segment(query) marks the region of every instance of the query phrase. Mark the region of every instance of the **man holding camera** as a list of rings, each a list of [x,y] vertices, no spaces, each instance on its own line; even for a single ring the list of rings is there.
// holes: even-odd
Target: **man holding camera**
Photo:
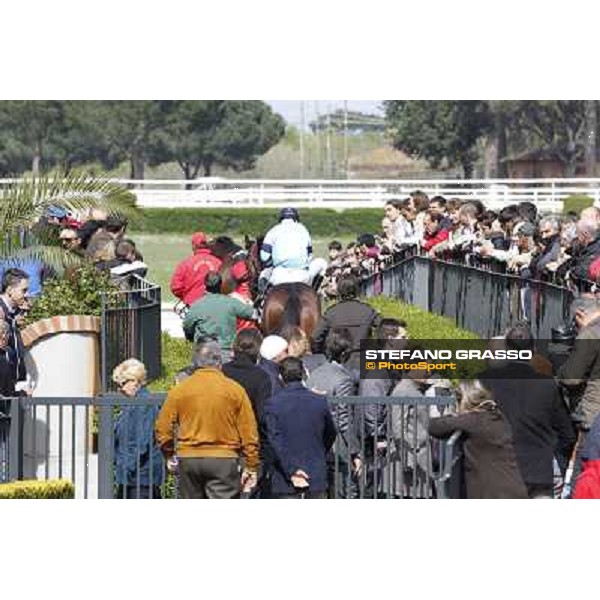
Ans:
[[[574,420],[579,429],[579,435],[577,455],[572,480],[575,481],[581,468],[581,450],[584,445],[585,439],[596,417],[600,412],[600,304],[596,299],[589,297],[577,302],[575,313],[575,321],[578,333],[569,357],[558,371],[557,376],[559,381],[574,399],[570,403],[573,414]]]

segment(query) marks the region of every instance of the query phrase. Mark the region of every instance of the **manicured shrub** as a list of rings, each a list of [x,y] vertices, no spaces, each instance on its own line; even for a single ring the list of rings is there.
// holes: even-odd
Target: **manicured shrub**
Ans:
[[[91,264],[85,264],[73,272],[70,276],[51,280],[44,284],[43,292],[36,300],[27,318],[27,325],[41,319],[67,315],[81,315],[100,316],[102,311],[101,292],[117,291],[117,287],[112,281],[109,273],[100,271]],[[116,297],[112,297],[110,301],[116,301]]]
[[[480,339],[477,335],[456,326],[452,320],[441,316],[430,313],[416,306],[407,304],[386,296],[378,296],[367,300],[382,316],[405,320],[408,324],[410,339],[428,340],[439,339],[455,340]]]
[[[143,210],[143,219],[135,225],[135,231],[145,233],[173,233],[190,234],[198,230],[211,234],[227,234],[235,237],[246,235],[253,237],[265,232],[277,222],[278,208],[250,209],[235,209],[187,208],[177,209],[154,208]],[[367,232],[375,232],[380,230],[383,213],[382,208],[364,209],[351,209],[339,212],[332,209],[313,208],[309,209],[299,209],[302,221],[314,237],[329,237],[355,235]]]
[[[416,306],[407,304],[386,296],[379,296],[366,300],[384,317],[392,318],[407,321],[411,347],[419,347],[419,340],[428,340],[426,349],[437,350],[447,349],[453,351],[467,348],[460,340],[471,340],[480,342],[468,346],[469,349],[486,350],[487,340],[482,340],[475,334],[456,326],[451,319],[430,313]],[[478,374],[487,368],[485,362],[477,360],[460,360],[457,366],[457,370],[444,376],[453,381],[476,378]]]
[[[63,479],[57,480],[31,480],[17,481],[0,485],[0,499],[73,499],[75,495],[75,488],[71,481]]]

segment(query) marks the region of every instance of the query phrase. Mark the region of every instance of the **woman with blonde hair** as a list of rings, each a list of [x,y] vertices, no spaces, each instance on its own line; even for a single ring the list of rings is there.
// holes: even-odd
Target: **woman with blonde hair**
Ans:
[[[463,432],[465,460],[465,474],[467,498],[506,498],[523,499],[528,498],[527,490],[519,472],[510,427],[499,410],[490,393],[479,380],[462,381],[457,388],[458,414],[434,418],[429,422],[429,432],[433,437],[448,438],[457,430]]]
[[[121,406],[121,412],[115,423],[115,480],[119,487],[117,497],[128,499],[160,499],[160,486],[164,480],[164,467],[162,455],[154,440],[154,424],[159,411],[159,406],[144,403],[143,399],[149,395],[145,387],[146,379],[146,370],[144,364],[136,359],[128,359],[117,366],[113,372],[113,379],[120,391],[127,399]]]

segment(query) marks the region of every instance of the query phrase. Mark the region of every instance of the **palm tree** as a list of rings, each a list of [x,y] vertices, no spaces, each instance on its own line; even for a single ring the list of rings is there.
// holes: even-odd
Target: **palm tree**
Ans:
[[[61,273],[65,267],[78,265],[82,260],[52,242],[50,235],[45,235],[41,227],[32,244],[28,244],[27,233],[46,213],[50,206],[58,206],[70,211],[83,212],[94,208],[103,209],[109,214],[135,219],[140,213],[135,204],[135,197],[127,188],[102,177],[91,177],[82,173],[65,174],[59,173],[49,176],[32,177],[11,181],[0,192],[0,259],[5,257],[22,258],[37,258]]]

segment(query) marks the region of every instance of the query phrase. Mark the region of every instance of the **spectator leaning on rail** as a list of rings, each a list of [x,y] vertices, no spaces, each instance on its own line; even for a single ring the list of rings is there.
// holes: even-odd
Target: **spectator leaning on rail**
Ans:
[[[479,499],[490,498],[501,498],[524,499],[529,497],[518,468],[510,427],[499,410],[490,393],[478,380],[461,382],[457,388],[458,414],[430,419],[429,432],[433,437],[448,438],[456,431],[461,431],[464,437],[465,473],[467,498]]]
[[[178,264],[171,279],[170,288],[174,296],[178,298],[189,307],[206,293],[205,284],[206,275],[210,272],[219,272],[221,265],[221,260],[213,255],[208,246],[206,235],[202,232],[196,232],[191,239],[193,254]]]
[[[206,292],[204,296],[192,304],[183,321],[183,328],[186,339],[195,342],[202,338],[211,338],[217,340],[227,361],[231,356],[231,349],[236,336],[237,318],[252,319],[254,314],[253,306],[242,302],[238,299],[227,296],[221,293],[222,283],[221,276],[214,272],[210,272],[206,275],[205,282]]]
[[[542,250],[540,254],[533,257],[529,267],[534,278],[539,279],[548,272],[548,265],[558,261],[560,256],[560,226],[557,217],[545,217],[540,221],[539,228],[541,239]]]
[[[138,403],[122,405],[120,414],[115,423],[115,481],[119,487],[116,497],[127,499],[157,499],[161,498],[160,487],[164,479],[164,463],[161,453],[154,440],[154,424],[159,412],[158,406]],[[129,398],[143,398],[149,395],[145,387],[146,379],[146,370],[144,364],[135,359],[128,359],[116,367],[113,372],[113,380],[118,386],[120,392]]]
[[[267,437],[274,454],[274,465],[272,477],[272,493],[275,498],[290,499],[301,497],[316,499],[324,499],[327,493],[327,455],[331,449],[336,437],[336,430],[326,397],[308,390],[302,383],[303,367],[301,359],[289,356],[281,363],[281,373],[284,389],[271,398],[267,404],[265,412]]]
[[[448,213],[446,209],[446,199],[441,196],[436,196],[431,199],[429,206],[429,211],[433,213],[438,214],[441,218],[441,225],[440,225],[442,229],[451,230],[454,224],[452,219]]]
[[[223,374],[221,370],[221,350],[213,340],[196,345],[194,356],[195,372],[170,390],[155,424],[156,439],[168,462],[171,469],[178,468],[180,476],[180,492],[183,499],[220,499],[239,498],[241,491],[250,491],[257,479],[259,441],[256,421],[251,403],[243,387]],[[244,459],[244,466],[240,476],[240,458]],[[172,459],[176,454],[177,462]]]
[[[423,250],[429,254],[429,256],[435,256],[435,247],[449,239],[449,231],[441,228],[441,217],[438,213],[432,212],[426,212],[424,219],[424,231],[423,240],[421,246]]]
[[[414,224],[415,230],[422,237],[425,229],[424,222],[426,214],[429,209],[429,199],[426,193],[419,190],[416,190],[410,194],[406,201],[407,208],[415,214],[415,220]]]
[[[408,246],[415,246],[420,243],[421,237],[415,228],[415,224],[416,212],[408,207],[409,203],[408,200],[395,199],[387,202],[385,208],[385,216],[391,223],[391,229],[389,238],[387,244],[392,252],[400,250]]]
[[[577,244],[573,254],[573,264],[571,268],[571,276],[580,289],[585,290],[588,288],[585,281],[591,279],[596,280],[599,269],[598,260],[600,256],[600,227],[597,220],[593,217],[593,213],[588,213],[578,221],[576,226],[577,238]]]
[[[310,284],[325,271],[327,264],[324,259],[313,259],[313,252],[311,236],[306,228],[300,221],[298,211],[294,208],[288,207],[281,210],[279,214],[279,223],[268,231],[261,245],[260,258],[265,267],[259,277],[259,289],[264,291],[269,284],[274,285],[289,282],[301,282]]]
[[[335,240],[328,245],[329,263],[325,272],[325,276],[323,284],[323,289],[327,298],[335,298],[337,295],[337,286],[339,279],[343,274],[345,253],[340,242]]]

